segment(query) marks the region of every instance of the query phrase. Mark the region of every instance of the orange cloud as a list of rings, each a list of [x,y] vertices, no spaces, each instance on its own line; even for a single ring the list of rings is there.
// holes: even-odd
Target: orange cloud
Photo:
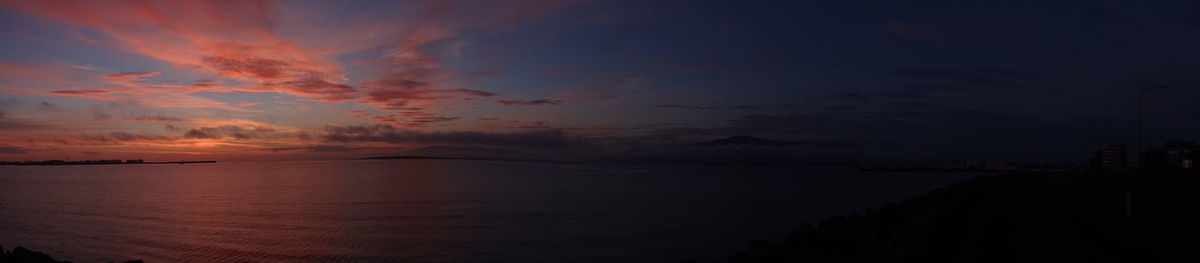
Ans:
[[[154,71],[147,71],[145,72],[129,72],[119,73],[104,75],[105,78],[112,79],[120,79],[141,78],[153,76],[160,74],[160,72]]]
[[[308,131],[300,128],[282,126],[244,119],[185,119],[163,116],[139,116],[118,120],[122,121],[151,122],[173,122],[167,128],[168,133],[124,132],[126,131],[77,133],[73,132],[17,132],[9,130],[0,130],[0,144],[33,151],[66,147],[89,146],[117,146],[142,147],[142,151],[149,150],[160,151],[169,150],[190,149],[194,151],[198,147],[209,149],[228,149],[232,147],[255,149],[266,151],[270,148],[285,146],[303,145],[311,138]],[[75,127],[90,130],[95,128]]]
[[[119,1],[3,1],[4,5],[17,10],[96,29],[112,37],[112,43],[103,43],[123,50],[167,62],[177,67],[206,70],[230,78],[251,80],[263,84],[275,84],[279,81],[285,81],[315,78],[327,82],[337,82],[345,80],[335,63],[319,50],[298,45],[273,34],[273,16],[276,11],[273,1],[173,1],[161,2]],[[147,76],[151,73],[122,73],[105,76],[111,79]]]

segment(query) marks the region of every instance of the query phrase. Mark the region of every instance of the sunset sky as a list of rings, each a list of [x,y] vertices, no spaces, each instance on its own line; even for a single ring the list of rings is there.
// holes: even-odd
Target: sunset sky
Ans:
[[[1199,6],[1188,1],[1151,5],[1092,1],[990,5],[947,1],[864,3],[649,1],[0,1],[0,160],[143,158],[241,160],[353,158],[392,153],[429,146],[459,146],[540,151],[620,151],[650,145],[669,145],[736,135],[752,135],[782,140],[854,143],[876,158],[980,158],[1073,160],[1106,143],[1131,142],[1137,89],[1159,85],[1173,86],[1152,98],[1147,136],[1154,141],[1195,138],[1200,128],[1195,122],[1172,122],[1200,118],[1200,107],[1195,106],[1200,38]]]

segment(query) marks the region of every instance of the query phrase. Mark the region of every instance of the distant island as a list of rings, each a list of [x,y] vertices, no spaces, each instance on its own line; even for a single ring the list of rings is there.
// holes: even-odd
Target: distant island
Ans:
[[[378,159],[436,159],[459,160],[499,160],[492,158],[484,158],[462,157],[446,157],[424,156],[412,156],[406,155],[404,156],[386,156],[368,157],[360,158],[365,160]]]
[[[1008,161],[954,161],[937,164],[911,164],[889,165],[884,164],[870,165],[859,165],[858,168],[863,171],[900,172],[1080,172],[1089,171],[1088,167],[1082,166],[1077,164],[1063,163],[1023,163]]]
[[[844,148],[856,148],[860,146],[856,143],[841,141],[820,141],[816,140],[796,141],[776,140],[751,136],[732,136],[728,137],[701,142],[687,144],[675,145],[685,147],[728,147],[732,146],[737,147],[821,147]]]
[[[429,156],[407,155],[401,155],[399,156],[387,156],[365,157],[359,159],[366,160],[376,160],[399,159],[433,160],[467,160],[490,161],[498,161],[521,162],[553,162],[555,161],[532,159],[521,159],[499,158],[468,157],[447,157]]]
[[[756,146],[777,147],[800,146],[805,145],[807,142],[798,142],[774,140],[750,136],[732,136],[730,137],[695,143],[679,145],[677,146],[691,146],[708,147],[731,146]]]
[[[0,165],[17,165],[40,166],[74,165],[110,165],[133,164],[184,164],[207,163],[216,163],[217,161],[208,160],[198,161],[177,161],[155,162],[148,162],[141,159],[123,160],[113,159],[115,160],[88,160],[72,161],[56,160],[34,161],[4,162],[0,162]]]

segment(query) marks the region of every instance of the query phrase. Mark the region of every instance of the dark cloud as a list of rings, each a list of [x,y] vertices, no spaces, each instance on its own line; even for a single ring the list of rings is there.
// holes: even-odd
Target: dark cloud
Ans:
[[[264,85],[268,87],[287,90],[294,93],[319,96],[314,100],[323,101],[343,101],[352,99],[357,90],[351,86],[333,83],[321,79],[315,76],[310,76],[302,79],[266,84]]]
[[[84,89],[80,90],[68,90],[50,91],[54,94],[67,95],[96,95],[107,94],[111,93],[111,91],[99,89]]]
[[[703,110],[712,110],[725,109],[722,107],[702,106],[688,105],[666,104],[662,104],[660,105],[654,105],[659,108],[680,109],[684,109]]]
[[[796,108],[798,105],[747,105],[725,106],[713,106],[691,105],[669,104],[660,104],[653,107],[672,109],[706,110],[759,110],[782,109]]]
[[[297,132],[280,132],[273,128],[261,126],[249,127],[242,127],[230,125],[224,125],[213,127],[200,127],[190,129],[182,135],[183,138],[190,139],[219,139],[227,137],[238,139],[273,138],[287,138],[304,136],[304,134]],[[182,130],[182,128],[174,126],[168,125],[167,130]]]
[[[105,78],[114,79],[121,79],[140,78],[154,76],[160,74],[160,72],[154,71],[146,71],[144,72],[125,72],[121,73],[109,74],[104,76]]]
[[[244,76],[265,79],[275,79],[283,77],[288,64],[279,60],[253,57],[249,56],[237,57],[209,56],[202,58],[201,62],[215,69],[222,74],[238,77]]]
[[[1123,139],[1123,123],[1110,120],[1082,120],[1074,121],[1048,120],[1035,115],[961,102],[959,100],[983,95],[976,93],[962,93],[956,97],[924,96],[909,97],[888,94],[896,90],[883,90],[872,92],[842,92],[812,100],[788,111],[741,115],[720,125],[706,127],[682,125],[646,128],[648,138],[682,141],[737,135],[747,135],[786,140],[815,140],[856,142],[863,146],[860,155],[868,161],[906,161],[972,159],[1072,161],[1087,155],[1087,150],[1102,142]]]
[[[553,128],[546,123],[548,122],[542,121],[534,121],[534,122],[517,126],[512,128],[523,129],[540,130],[544,130],[551,129]]]
[[[0,118],[0,130],[39,130],[61,128],[57,124],[39,121],[32,120],[28,120],[16,118]]]
[[[183,135],[183,138],[190,139],[219,139],[223,137],[211,128],[201,129],[192,129],[187,132]]]
[[[358,89],[348,85],[331,82],[329,73],[319,72],[309,68],[305,65],[295,65],[279,60],[249,56],[209,56],[202,59],[202,63],[217,70],[221,74],[228,76],[253,78],[263,81],[259,89],[282,91],[311,98],[312,100],[332,102],[352,100],[358,95]]]
[[[388,103],[402,106],[408,101],[432,101],[452,98],[456,94],[483,97],[489,97],[498,96],[498,94],[486,91],[467,89],[459,89],[447,90],[433,89],[429,83],[411,80],[385,80],[368,83],[367,86],[374,88],[366,94],[369,101],[381,103]]]
[[[473,146],[493,146],[523,148],[541,148],[545,149],[566,148],[574,146],[578,143],[567,136],[560,130],[550,130],[509,133],[459,132],[425,132],[398,128],[388,125],[366,125],[362,126],[326,126],[322,139],[333,142],[376,142],[399,143],[428,144],[468,145]]]
[[[367,93],[367,99],[373,102],[390,102],[393,100],[422,100],[435,99],[429,95],[431,92],[431,84],[422,81],[403,79],[393,79],[389,80],[382,80],[365,83],[365,86],[372,87],[372,90]]]
[[[12,99],[0,98],[0,119],[2,119],[6,117],[6,113],[5,113],[10,105],[13,105],[19,103],[19,101]]]
[[[169,137],[160,135],[142,134],[135,134],[123,132],[112,132],[107,134],[86,134],[79,137],[81,139],[88,142],[96,142],[100,143],[113,144],[125,142],[146,141],[168,141],[173,139]]]
[[[184,121],[184,119],[177,117],[158,115],[144,115],[140,116],[137,116],[129,119],[129,120],[148,122],[179,122]]]
[[[1040,75],[1036,72],[1023,70],[984,68],[970,69],[935,68],[906,68],[892,72],[904,85],[921,89],[957,89],[979,87],[990,87],[994,88],[1013,87],[1019,82]]]
[[[296,151],[300,150],[310,152],[346,152],[355,151],[356,149],[344,146],[330,145],[314,145],[316,146],[292,147],[287,147],[271,148],[270,150],[277,152],[282,151]]]
[[[98,120],[107,120],[112,119],[112,115],[99,109],[93,109],[92,111],[93,119]]]
[[[480,90],[466,89],[457,89],[448,91],[447,92],[464,94],[482,97],[491,97],[498,96],[499,94],[492,92],[484,91]]]
[[[416,117],[410,118],[410,121],[414,123],[430,123],[447,122],[459,119],[459,117],[434,116],[430,116],[426,117]]]
[[[541,99],[537,99],[535,100],[524,101],[516,100],[501,100],[496,102],[506,106],[523,106],[546,105],[560,105],[564,103],[564,100]]]
[[[6,145],[0,145],[0,154],[23,154],[31,152],[31,150],[27,148],[23,147],[12,146]]]
[[[366,95],[367,101],[380,104],[382,109],[401,111],[397,114],[366,116],[377,121],[385,122],[400,126],[411,127],[428,127],[434,123],[447,122],[459,119],[459,117],[441,116],[427,112],[427,108],[411,106],[410,102],[420,102],[424,105],[444,100],[456,98],[466,99],[461,96],[486,97],[498,96],[498,94],[486,91],[467,89],[436,89],[431,81],[420,80],[431,76],[423,75],[433,73],[417,70],[409,70],[390,79],[379,80],[363,84],[369,90]]]
[[[58,111],[62,110],[62,107],[56,104],[44,101],[41,101],[37,106],[39,110],[46,111]]]
[[[316,146],[305,147],[310,151],[315,152],[341,152],[354,151],[355,149],[343,146],[325,145],[318,145]]]

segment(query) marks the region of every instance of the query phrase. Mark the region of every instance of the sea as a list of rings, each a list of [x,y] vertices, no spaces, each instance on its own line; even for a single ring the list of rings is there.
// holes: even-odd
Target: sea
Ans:
[[[0,243],[7,251],[18,245],[73,262],[119,262],[136,259],[148,262],[677,262],[688,258],[703,262],[722,262],[757,240],[779,240],[796,227],[838,214],[862,212],[886,203],[900,201],[978,175],[953,173],[869,172],[837,166],[729,166],[572,164],[473,160],[333,160],[329,161],[240,162],[196,164],[85,165],[81,166],[0,166]]]

